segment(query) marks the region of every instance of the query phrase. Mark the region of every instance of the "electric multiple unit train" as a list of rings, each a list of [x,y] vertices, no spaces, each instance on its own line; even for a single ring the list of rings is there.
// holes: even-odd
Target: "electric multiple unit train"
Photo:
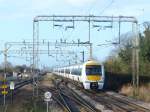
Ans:
[[[75,65],[58,68],[56,68],[52,71],[56,74],[70,79],[74,80],[83,84],[84,89],[103,89],[104,85],[104,80],[105,76],[104,71],[104,66],[96,61],[94,60],[90,60],[82,64]]]

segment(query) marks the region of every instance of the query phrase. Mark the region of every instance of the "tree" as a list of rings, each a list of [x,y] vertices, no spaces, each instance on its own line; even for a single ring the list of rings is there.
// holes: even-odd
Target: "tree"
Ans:
[[[140,54],[143,60],[146,61],[150,62],[150,43],[149,45],[150,41],[150,23],[144,23],[145,31],[144,32],[144,36],[140,35]]]
[[[12,63],[7,61],[6,64],[6,71],[8,72],[12,72],[13,68],[13,65],[11,64]],[[5,66],[5,62],[2,62],[1,64],[1,68],[4,72]]]
[[[144,30],[143,34],[144,35],[140,34],[140,73],[143,75],[149,75],[150,73],[150,43],[149,45],[150,41],[150,23],[149,22],[145,22],[144,25],[145,30]]]
[[[132,39],[131,37],[135,36],[130,33],[126,34],[122,36],[121,37],[121,43],[119,47],[120,48],[117,48],[116,56],[118,57],[113,57],[113,59],[111,58],[112,59],[107,59],[106,64],[106,68],[109,70],[111,68],[110,72],[111,71],[113,71],[115,73],[126,73],[130,74],[132,70],[131,68],[132,56]],[[140,45],[139,43],[140,54],[139,52],[140,56],[139,58],[140,66],[140,75],[149,75],[150,73],[150,43],[149,45],[150,41],[150,22],[145,22],[144,25],[144,29],[145,27],[143,34],[141,32],[139,35]],[[117,66],[116,65],[117,62]],[[115,68],[117,67],[117,69]],[[112,60],[114,61],[111,61]]]
[[[21,72],[21,74],[24,70],[24,67],[23,67],[19,65],[15,66],[14,70],[17,72]]]

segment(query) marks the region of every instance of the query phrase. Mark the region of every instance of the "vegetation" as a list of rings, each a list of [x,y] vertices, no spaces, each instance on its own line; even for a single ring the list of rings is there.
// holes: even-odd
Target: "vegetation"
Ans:
[[[22,73],[25,71],[26,72],[30,72],[31,70],[31,68],[25,65],[18,65],[14,66],[9,62],[7,62],[6,65],[6,73],[7,77],[11,77],[13,74],[13,72]],[[3,62],[0,66],[0,80],[2,80],[4,75],[5,67]]]
[[[131,68],[132,56],[132,46],[131,39],[128,35],[124,35],[121,39],[122,41],[120,46],[116,49],[114,53],[110,53],[113,54],[113,55],[107,59],[105,63],[106,69],[108,72],[120,74],[131,74],[132,70]],[[141,35],[140,33],[139,36],[140,40],[139,38],[140,43],[139,47],[140,51],[139,55],[140,69],[140,75],[145,75],[150,76],[150,43],[150,23],[145,23],[144,26],[144,31]],[[130,35],[132,36],[131,33]]]
[[[121,37],[121,45],[114,50],[111,54],[113,54],[106,60],[105,64],[107,81],[106,79],[106,86],[108,89],[112,89],[119,92],[127,95],[128,96],[134,97],[132,83],[132,70],[131,66],[132,60],[132,39],[133,35],[131,33],[129,37],[129,35],[125,35]],[[139,36],[139,51],[140,49],[139,56],[139,69],[140,75],[139,79],[139,83],[140,81],[139,94],[135,97],[141,100],[143,100],[147,102],[150,102],[150,95],[148,94],[150,90],[150,43],[150,22],[149,24],[148,22],[144,24],[144,29],[143,33],[140,33]]]
[[[130,97],[135,97],[140,100],[142,100],[146,102],[150,102],[150,93],[149,95],[150,87],[150,82],[149,84],[145,84],[140,86],[139,90],[139,94],[136,96],[134,96],[133,91],[133,87],[129,84],[125,85],[121,88],[120,93],[127,95]]]

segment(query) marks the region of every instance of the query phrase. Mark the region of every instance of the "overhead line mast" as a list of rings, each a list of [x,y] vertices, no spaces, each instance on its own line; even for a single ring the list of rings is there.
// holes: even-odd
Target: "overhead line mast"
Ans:
[[[53,25],[55,21],[56,22],[73,22],[73,24],[75,24],[74,22],[88,22],[89,26],[88,24],[89,31],[88,38],[88,42],[90,45],[89,52],[90,56],[88,57],[92,58],[92,50],[91,33],[91,29],[90,31],[91,26],[91,22],[98,22],[102,23],[109,22],[107,23],[112,22],[118,22],[119,26],[118,38],[118,42],[113,42],[116,44],[120,44],[120,35],[121,31],[120,33],[121,24],[122,22],[127,23],[125,22],[130,23],[136,24],[134,25],[137,27],[138,22],[135,17],[129,16],[102,16],[86,15],[38,15],[40,16],[36,16],[33,20],[33,25],[37,27],[33,27],[33,44],[34,48],[33,46],[33,52],[36,48],[37,47],[38,49],[38,44],[35,45],[35,43],[38,43],[38,38],[39,40],[38,33],[39,35],[39,30],[36,29],[40,29],[38,28],[40,27],[35,25],[39,22],[46,21],[53,21]],[[137,70],[136,75],[137,77],[136,80],[138,86],[139,74],[139,65],[137,62],[136,64],[134,63],[136,67],[136,72]],[[36,61],[35,57],[39,54],[35,52],[33,53],[34,61],[33,59],[33,64],[35,64],[34,62]],[[138,55],[139,55],[137,51],[136,52],[136,63],[138,59]],[[133,47],[133,53],[135,49]],[[136,38],[134,41],[137,40]],[[136,33],[138,33],[137,30]],[[135,37],[138,38],[138,36]],[[135,45],[138,46],[137,44]],[[135,42],[137,43],[139,42]],[[133,62],[135,62],[134,60]],[[35,65],[34,66],[35,68]],[[133,73],[134,75],[134,72]]]

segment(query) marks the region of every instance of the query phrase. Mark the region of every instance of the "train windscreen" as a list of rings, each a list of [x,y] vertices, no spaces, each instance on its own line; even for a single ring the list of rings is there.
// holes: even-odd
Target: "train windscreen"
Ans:
[[[86,75],[101,75],[102,74],[101,71],[102,73],[101,66],[99,65],[89,65],[87,66],[86,67]]]

